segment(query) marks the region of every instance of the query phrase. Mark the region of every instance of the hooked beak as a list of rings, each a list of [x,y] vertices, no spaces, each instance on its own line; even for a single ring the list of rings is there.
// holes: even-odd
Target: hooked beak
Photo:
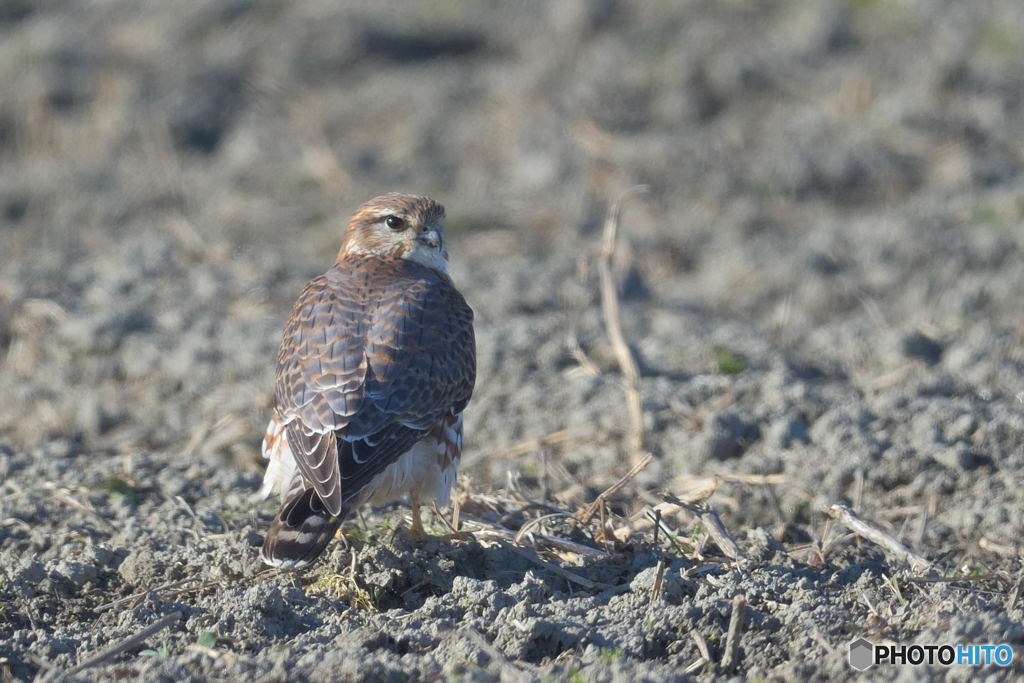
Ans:
[[[440,248],[442,243],[442,239],[440,231],[436,229],[424,229],[417,237],[417,241],[430,248]]]

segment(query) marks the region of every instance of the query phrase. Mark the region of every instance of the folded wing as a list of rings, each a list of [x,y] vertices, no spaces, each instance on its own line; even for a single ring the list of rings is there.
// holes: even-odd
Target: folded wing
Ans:
[[[475,380],[475,348],[471,309],[446,276],[408,261],[368,261],[357,270],[337,267],[310,283],[296,304],[286,329],[278,360],[276,409],[287,426],[287,438],[301,475],[329,515],[338,516],[366,484],[415,444],[449,411],[460,412],[469,401]]]

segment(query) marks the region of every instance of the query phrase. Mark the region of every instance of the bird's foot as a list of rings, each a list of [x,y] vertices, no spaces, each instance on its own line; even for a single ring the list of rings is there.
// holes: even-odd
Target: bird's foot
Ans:
[[[412,511],[412,522],[408,529],[409,537],[420,543],[433,540],[441,542],[462,541],[470,541],[474,540],[474,536],[468,532],[456,532],[445,534],[432,534],[424,529],[418,506],[413,506]]]

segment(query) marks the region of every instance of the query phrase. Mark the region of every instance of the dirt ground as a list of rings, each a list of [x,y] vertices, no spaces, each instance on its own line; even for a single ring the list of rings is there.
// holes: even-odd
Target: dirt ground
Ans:
[[[1024,519],[1024,5],[1017,0],[682,1],[362,2],[0,0],[0,680],[434,680],[658,680],[739,676],[759,680],[850,678],[847,643],[1008,643],[1017,650],[1011,667],[874,667],[872,679],[997,679],[1024,674],[1021,538]],[[477,313],[479,383],[468,412],[459,519],[474,540],[414,543],[405,532],[406,505],[363,511],[315,569],[299,574],[264,570],[257,551],[275,502],[254,500],[263,471],[258,447],[271,402],[273,364],[283,320],[304,282],[331,265],[346,218],[358,203],[389,189],[430,194],[448,207],[453,276]],[[655,458],[587,524],[569,518],[626,474],[635,458],[619,367],[602,319],[596,266],[604,214],[623,190],[640,183],[650,190],[625,204],[614,262],[625,336],[640,367],[646,448]],[[829,506],[843,505],[920,557],[913,563],[829,517]],[[667,508],[665,494],[703,502],[708,508]],[[712,510],[737,546],[713,535]],[[655,533],[647,511],[661,504],[663,526]]]

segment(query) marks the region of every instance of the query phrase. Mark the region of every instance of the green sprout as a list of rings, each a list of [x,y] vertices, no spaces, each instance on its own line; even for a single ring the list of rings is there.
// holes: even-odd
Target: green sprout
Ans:
[[[714,349],[715,360],[718,371],[723,374],[732,375],[742,372],[746,367],[746,359],[741,355],[723,346],[716,346]]]

